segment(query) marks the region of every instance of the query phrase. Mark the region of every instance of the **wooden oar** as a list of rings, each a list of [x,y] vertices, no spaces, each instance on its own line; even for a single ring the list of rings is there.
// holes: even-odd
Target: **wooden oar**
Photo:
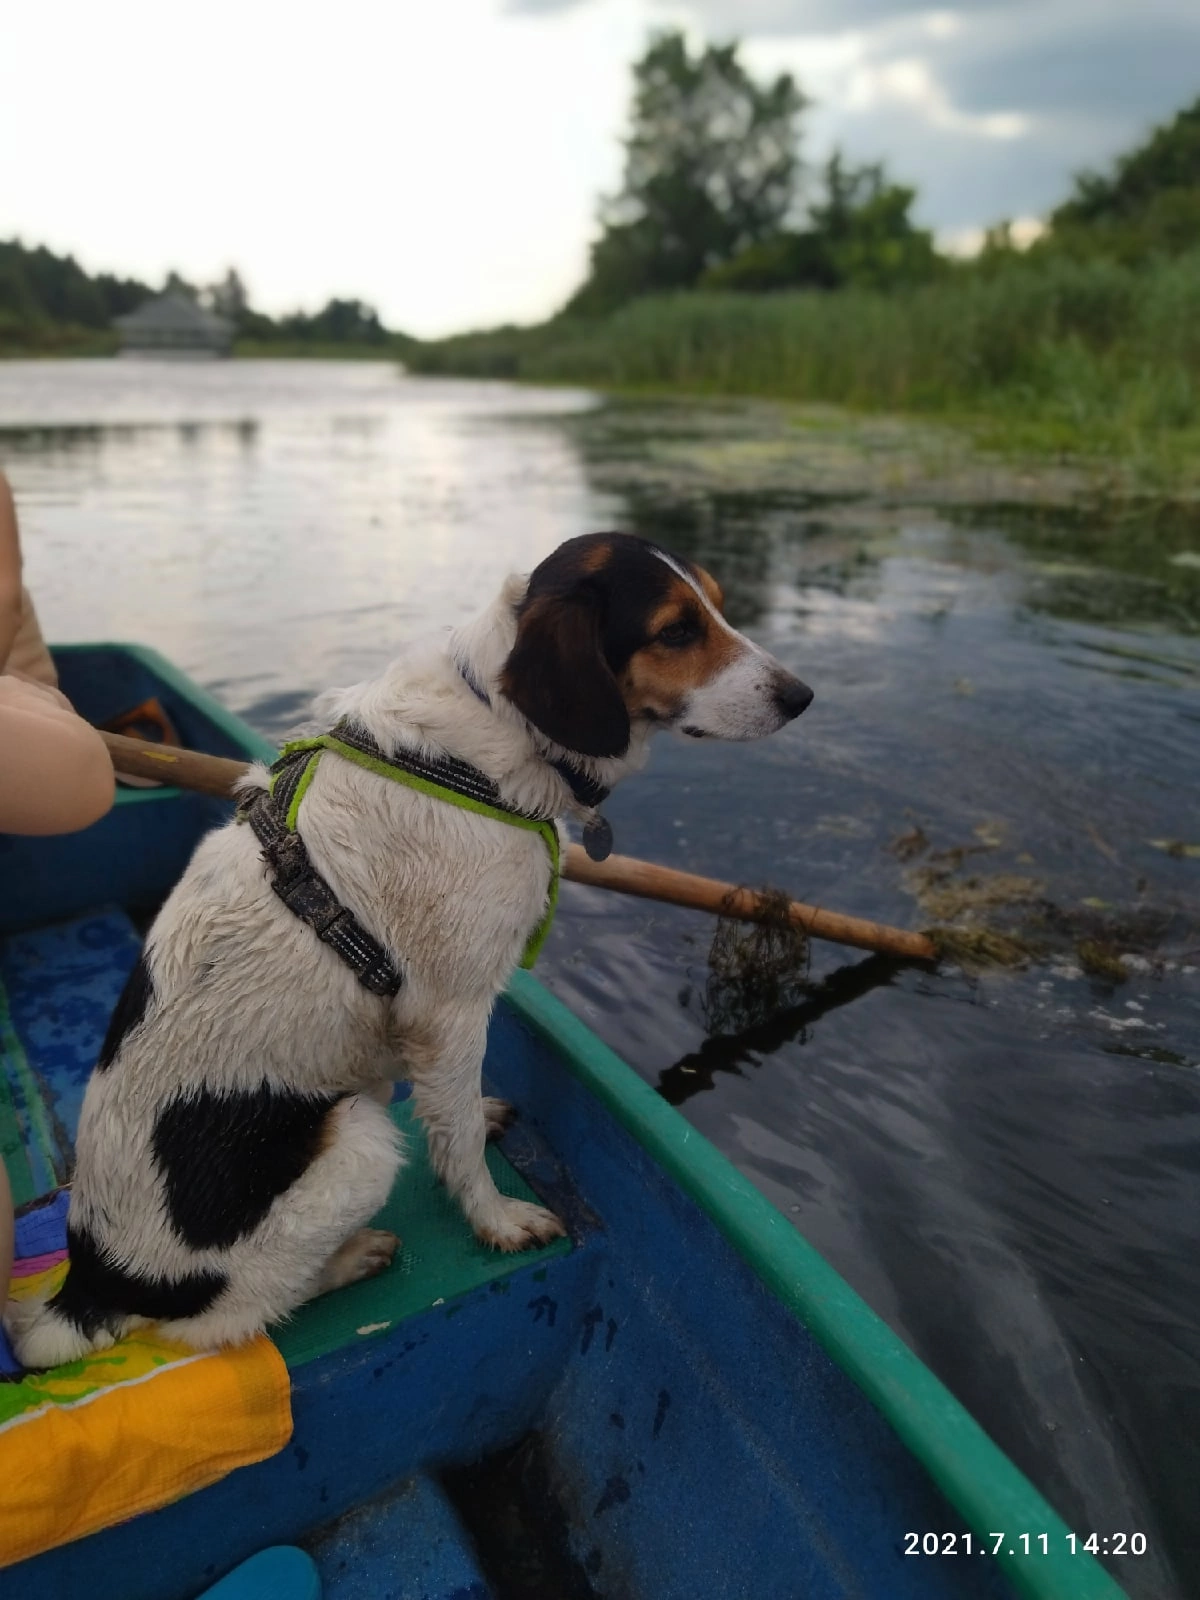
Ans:
[[[614,855],[602,862],[593,862],[579,845],[569,845],[563,865],[563,876],[572,881],[752,922],[772,922],[779,916],[778,903],[754,891],[630,857]],[[245,763],[188,750],[153,744],[102,731],[116,770],[126,775],[153,779],[188,790],[230,799],[236,783],[247,771]],[[787,904],[788,920],[812,937],[908,959],[936,961],[936,948],[928,936],[794,901]]]

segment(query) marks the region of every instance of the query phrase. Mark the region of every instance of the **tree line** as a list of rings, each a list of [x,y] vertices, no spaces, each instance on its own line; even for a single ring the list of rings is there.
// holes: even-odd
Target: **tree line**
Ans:
[[[28,247],[16,239],[0,242],[0,349],[103,349],[115,342],[112,331],[115,320],[163,292],[175,292],[232,322],[236,338],[255,347],[350,347],[391,352],[404,338],[386,329],[373,307],[357,299],[332,298],[316,313],[295,312],[275,319],[253,308],[240,275],[232,268],[214,285],[197,285],[170,271],[159,290],[140,280],[104,273],[90,274],[70,255],[59,255],[42,246]]]

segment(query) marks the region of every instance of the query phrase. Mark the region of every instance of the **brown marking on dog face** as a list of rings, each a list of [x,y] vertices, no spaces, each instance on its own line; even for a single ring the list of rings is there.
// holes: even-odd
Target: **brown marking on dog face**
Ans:
[[[612,532],[577,536],[552,552],[531,574],[525,594],[516,609],[517,634],[499,681],[502,694],[545,736],[566,749],[597,758],[622,754],[628,747],[631,719],[674,721],[691,691],[710,681],[749,647],[722,619],[723,594],[715,579],[698,566],[633,535]]]
[[[696,567],[695,572],[698,580],[707,597],[719,614],[724,615],[724,594],[720,585],[712,575],[702,568]]]
[[[584,551],[579,561],[579,566],[582,572],[588,575],[598,574],[608,565],[613,553],[611,544],[602,538],[597,540]]]
[[[717,623],[686,580],[676,576],[666,595],[647,617],[648,642],[632,653],[618,683],[630,715],[668,721],[675,717],[689,693],[708,683],[743,653],[746,644],[735,633]],[[708,582],[721,593],[711,578]]]

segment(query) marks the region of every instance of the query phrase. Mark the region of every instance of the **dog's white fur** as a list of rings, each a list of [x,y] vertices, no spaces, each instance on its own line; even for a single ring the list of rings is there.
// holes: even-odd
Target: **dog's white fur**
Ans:
[[[477,1236],[500,1249],[519,1249],[564,1231],[550,1210],[499,1194],[483,1159],[487,1128],[505,1109],[481,1097],[480,1073],[490,1012],[544,911],[551,865],[541,836],[469,813],[326,753],[300,807],[298,828],[316,868],[386,950],[405,978],[394,1001],[378,998],[273,894],[252,829],[232,822],[204,839],[150,931],[146,954],[155,995],[143,1021],[124,1038],[115,1067],[91,1077],[80,1123],[71,1218],[92,1232],[108,1258],[162,1280],[218,1269],[229,1284],[206,1312],[162,1325],[161,1332],[202,1349],[245,1341],[316,1293],[380,1269],[396,1242],[363,1227],[385,1202],[402,1157],[385,1106],[393,1077],[410,1077],[436,1170],[458,1201]],[[510,579],[493,605],[470,626],[412,645],[378,679],[326,697],[325,716],[353,716],[384,749],[418,744],[426,755],[453,754],[490,774],[507,800],[524,810],[559,816],[579,810],[565,781],[546,760],[547,744],[498,690],[526,580]],[[252,1231],[228,1248],[194,1249],[181,1240],[170,1221],[151,1145],[157,1108],[190,1091],[255,1090],[265,1081],[288,1092],[348,1093],[334,1110],[319,1154]],[[770,704],[771,658],[743,639],[744,648],[722,675],[690,701],[685,720],[717,736],[751,738],[786,721]],[[20,1360],[32,1367],[58,1364],[105,1345],[141,1319],[90,1336],[40,1301],[11,1305],[7,1320]],[[635,721],[628,750],[618,758],[574,762],[608,787],[644,762],[650,727]],[[491,697],[485,706],[464,680],[459,662]]]

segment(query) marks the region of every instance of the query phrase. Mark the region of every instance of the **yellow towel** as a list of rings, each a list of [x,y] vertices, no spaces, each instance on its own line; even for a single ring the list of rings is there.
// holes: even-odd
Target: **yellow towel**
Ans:
[[[280,1450],[291,1436],[290,1383],[282,1356],[265,1336],[240,1349],[204,1355],[158,1338],[152,1326],[84,1359],[0,1387],[0,1566],[8,1565],[171,1502]],[[11,1281],[13,1299],[54,1290],[65,1274],[65,1262]]]

